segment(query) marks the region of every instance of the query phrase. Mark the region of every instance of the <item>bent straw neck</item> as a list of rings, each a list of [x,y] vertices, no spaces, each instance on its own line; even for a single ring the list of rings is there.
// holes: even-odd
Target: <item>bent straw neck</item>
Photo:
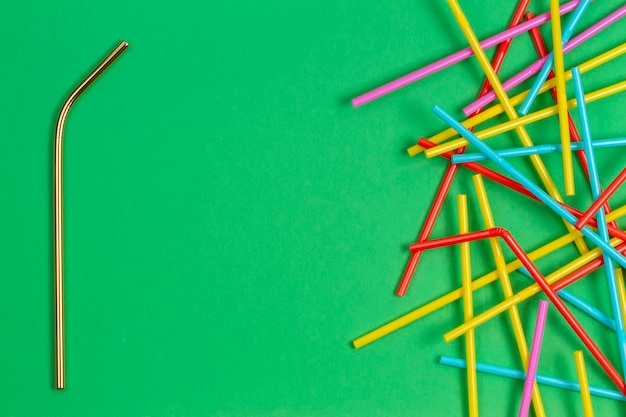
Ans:
[[[56,126],[55,137],[55,147],[59,150],[63,139],[63,135],[66,119],[73,104],[88,87],[129,47],[127,41],[122,41],[74,90],[69,96],[63,105],[59,114]]]

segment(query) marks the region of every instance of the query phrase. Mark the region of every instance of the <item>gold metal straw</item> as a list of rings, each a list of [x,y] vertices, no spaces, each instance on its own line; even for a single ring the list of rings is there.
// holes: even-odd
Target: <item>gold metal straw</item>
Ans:
[[[63,164],[63,136],[65,123],[70,109],[73,104],[84,91],[123,53],[128,46],[127,41],[122,41],[77,87],[70,95],[63,105],[58,118],[55,132],[54,153],[54,234],[55,260],[55,303],[56,329],[55,336],[56,388],[60,390],[65,389],[65,358],[64,335],[64,271],[63,248]]]

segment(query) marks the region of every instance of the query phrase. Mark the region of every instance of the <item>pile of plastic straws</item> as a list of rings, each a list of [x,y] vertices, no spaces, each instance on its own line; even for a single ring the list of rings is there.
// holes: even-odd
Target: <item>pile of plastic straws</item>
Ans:
[[[428,138],[422,138],[407,150],[410,156],[445,157],[449,162],[416,243],[410,245],[410,255],[396,292],[400,296],[406,295],[424,251],[447,246],[458,246],[460,261],[460,287],[354,340],[357,350],[457,300],[463,305],[463,323],[442,335],[449,342],[463,336],[465,340],[465,358],[439,357],[440,364],[466,369],[468,415],[479,416],[477,372],[524,380],[523,390],[519,391],[519,416],[527,416],[532,407],[536,416],[545,416],[540,389],[542,384],[579,392],[585,417],[593,415],[592,395],[626,403],[626,335],[625,331],[626,297],[622,268],[626,268],[626,232],[620,229],[616,221],[626,214],[626,205],[613,209],[610,200],[626,179],[626,167],[614,178],[602,178],[609,185],[603,190],[594,153],[598,149],[626,145],[626,137],[593,139],[587,111],[588,104],[626,90],[626,80],[592,91],[585,91],[582,75],[616,59],[626,52],[626,42],[565,71],[564,55],[626,16],[625,4],[575,36],[577,25],[591,4],[591,0],[574,0],[561,5],[558,0],[550,0],[550,10],[537,16],[527,10],[530,0],[519,0],[507,30],[482,41],[478,40],[457,0],[446,0],[469,47],[355,98],[352,105],[358,107],[470,57],[477,60],[486,78],[476,100],[463,108],[466,120],[459,120],[434,102],[433,113],[450,127]],[[484,177],[548,207],[562,223],[564,235],[538,248],[523,248],[514,235],[495,220],[484,183]],[[554,315],[561,315],[586,349],[571,351],[579,379],[574,381],[537,373],[544,329],[549,329],[548,310]],[[475,328],[504,312],[508,314],[520,360],[520,370],[476,361]],[[482,218],[483,230],[470,230],[467,195],[457,195],[458,234],[435,238],[430,236],[460,166],[475,172],[471,193],[476,197]],[[530,34],[538,56],[538,60],[506,81],[500,80],[497,75],[515,36]],[[605,276],[610,304],[609,315],[568,291],[567,286],[586,277],[598,269]],[[611,361],[572,312],[575,307],[577,315],[586,314],[607,328],[620,355]],[[488,240],[495,271],[474,278],[470,258],[470,241]],[[557,143],[534,145],[526,126],[552,116],[558,117]],[[501,284],[503,300],[478,314],[474,313],[473,292],[497,281]],[[537,261],[570,244],[576,246],[577,254],[568,263],[547,274],[536,266]],[[517,304],[541,294],[550,301],[540,300],[530,347]],[[589,187],[594,202],[584,207],[573,207],[565,203],[559,190],[563,189],[566,196],[575,196],[576,189]],[[563,184],[555,184],[540,155],[560,153]],[[589,384],[584,360],[595,360],[607,376],[599,385],[614,385],[609,389]],[[521,146],[507,149],[493,149],[488,139],[511,131],[519,140]],[[510,278],[512,272],[520,272],[535,281],[520,291],[514,292]],[[550,91],[555,103],[552,107],[536,109],[535,97]],[[537,173],[538,182],[533,181],[517,167],[521,161],[524,156]],[[551,45],[546,46],[539,30],[541,24],[551,24]],[[578,159],[587,181],[575,183],[574,157]],[[531,88],[512,97],[507,92],[527,80]],[[497,46],[493,59],[489,61],[484,50]],[[573,83],[574,97],[568,97],[566,85],[569,80]],[[494,125],[492,118],[504,115],[507,121]],[[513,259],[506,259],[503,243],[514,255]],[[488,160],[498,168],[492,169],[483,163]],[[490,128],[479,125],[491,120]],[[476,152],[466,152],[468,145]],[[576,112],[576,122],[570,112]]]

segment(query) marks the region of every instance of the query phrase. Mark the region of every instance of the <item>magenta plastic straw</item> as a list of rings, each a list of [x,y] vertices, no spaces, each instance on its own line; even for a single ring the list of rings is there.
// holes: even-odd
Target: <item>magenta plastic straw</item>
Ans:
[[[359,107],[365,104],[419,80],[466,59],[473,56],[472,48],[468,47],[464,49],[430,64],[424,67],[388,83],[355,98],[351,101],[354,107]],[[487,49],[497,45],[507,40],[517,36],[545,23],[551,20],[549,11],[534,18],[484,40],[480,44],[483,49]],[[573,0],[561,6],[560,13],[562,15],[575,9],[581,0]]]
[[[520,410],[518,416],[519,417],[526,417],[528,416],[532,395],[532,391],[535,381],[537,369],[544,331],[548,308],[548,302],[544,300],[540,300],[532,344],[523,392]]]
[[[567,53],[599,33],[613,24],[626,15],[626,4],[616,10],[569,41],[563,49],[563,53]],[[502,84],[504,88],[507,92],[541,70],[548,57],[543,57]],[[492,91],[478,99],[467,106],[463,109],[464,114],[469,117],[476,109],[484,107],[496,99],[496,94]]]

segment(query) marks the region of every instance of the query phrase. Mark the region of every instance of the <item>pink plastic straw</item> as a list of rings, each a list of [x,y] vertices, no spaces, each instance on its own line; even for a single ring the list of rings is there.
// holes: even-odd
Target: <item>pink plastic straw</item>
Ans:
[[[532,395],[532,391],[535,381],[538,363],[542,342],[548,308],[548,302],[544,300],[540,300],[539,305],[534,333],[525,382],[523,390],[521,405],[518,417],[526,417],[528,416]]]
[[[466,59],[474,55],[472,49],[468,47],[449,56],[441,59],[413,72],[379,87],[353,99],[352,103],[354,107],[358,107],[392,92],[425,77]],[[511,28],[484,40],[480,44],[483,49],[487,49],[497,45],[508,39],[515,37],[549,21],[550,19],[550,12],[546,12],[533,19]],[[577,7],[580,0],[573,0],[561,6],[560,11],[561,15],[569,12],[573,10]]]
[[[568,42],[563,49],[563,53],[567,53],[610,26],[626,15],[626,4],[610,14],[575,37]],[[540,71],[548,57],[543,57],[502,84],[504,89],[508,91]],[[464,114],[468,116],[474,113],[476,109],[481,108],[494,101],[496,97],[495,93],[492,91],[467,106],[463,109]]]

